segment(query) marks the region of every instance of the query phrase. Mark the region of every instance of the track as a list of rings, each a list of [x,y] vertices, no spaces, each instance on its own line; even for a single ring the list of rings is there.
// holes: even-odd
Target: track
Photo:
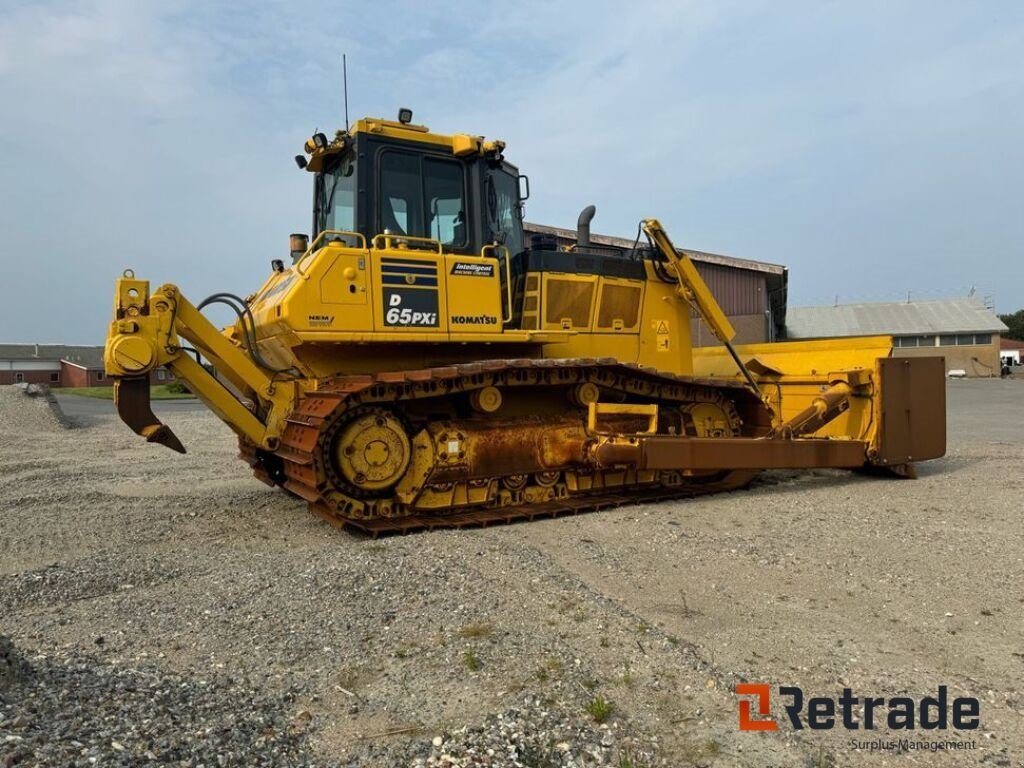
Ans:
[[[310,508],[333,525],[358,531],[373,537],[390,534],[404,534],[423,530],[476,527],[553,518],[599,511],[632,504],[653,503],[739,489],[749,484],[756,473],[750,472],[731,472],[721,482],[690,486],[685,490],[674,488],[641,488],[627,494],[584,496],[534,505],[475,509],[443,515],[413,516],[365,520],[340,518],[328,510],[313,504]]]
[[[592,471],[566,466],[560,472],[533,474],[528,485],[523,475],[493,476],[425,488],[414,504],[404,503],[396,497],[369,497],[344,486],[329,458],[346,414],[375,407],[392,407],[405,418],[439,409],[451,409],[485,387],[497,387],[503,392],[553,403],[572,387],[588,382],[598,386],[603,394],[624,402],[657,403],[682,409],[700,404],[718,409],[728,420],[731,434],[757,436],[767,430],[771,418],[743,384],[667,374],[606,359],[504,360],[416,370],[340,377],[320,382],[318,390],[307,393],[289,419],[279,449],[274,455],[261,452],[245,441],[240,441],[240,454],[261,481],[280,486],[309,503],[311,509],[337,525],[350,527],[373,536],[436,528],[480,526],[595,511],[628,504],[690,497],[743,487],[756,475],[752,472],[733,472],[693,477],[682,472],[640,473],[630,470]],[[422,499],[432,494],[436,499],[428,510]]]

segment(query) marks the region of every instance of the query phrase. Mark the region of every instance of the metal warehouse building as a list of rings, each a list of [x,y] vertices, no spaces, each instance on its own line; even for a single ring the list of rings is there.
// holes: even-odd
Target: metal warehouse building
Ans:
[[[700,274],[733,324],[737,332],[736,342],[741,344],[774,341],[781,338],[786,324],[786,311],[788,272],[783,266],[688,249],[682,249],[692,258]],[[535,235],[545,235],[556,238],[560,247],[576,244],[577,231],[526,222],[524,226],[527,237]],[[591,245],[622,253],[633,250],[635,240],[596,234],[591,234]],[[692,323],[692,337],[695,346],[712,346],[718,343],[705,324],[694,316]]]
[[[894,339],[894,357],[944,356],[947,371],[964,371],[968,377],[998,376],[1000,372],[999,360],[1000,334],[1008,329],[991,310],[976,298],[955,298],[922,301],[839,305],[828,307],[795,307],[788,310],[786,322],[786,337],[792,339],[814,339],[877,335],[892,335]]]

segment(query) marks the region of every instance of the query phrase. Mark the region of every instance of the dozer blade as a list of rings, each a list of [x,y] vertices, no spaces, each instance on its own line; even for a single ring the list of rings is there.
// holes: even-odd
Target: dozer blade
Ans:
[[[186,449],[170,428],[162,423],[153,413],[151,409],[149,377],[121,377],[114,382],[114,394],[116,409],[122,421],[138,434],[146,438],[148,442],[158,443],[182,454],[186,453]]]

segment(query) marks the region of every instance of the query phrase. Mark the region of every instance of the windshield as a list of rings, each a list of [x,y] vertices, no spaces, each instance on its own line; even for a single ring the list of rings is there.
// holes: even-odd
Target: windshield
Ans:
[[[355,163],[352,154],[346,154],[316,176],[315,211],[315,235],[325,230],[355,231],[355,196],[356,186]]]

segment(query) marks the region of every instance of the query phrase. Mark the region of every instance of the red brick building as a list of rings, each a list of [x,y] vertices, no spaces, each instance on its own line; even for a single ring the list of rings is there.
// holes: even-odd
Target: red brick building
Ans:
[[[65,387],[107,386],[112,385],[112,380],[106,376],[103,366],[103,346],[80,346],[49,344],[0,344],[0,385],[24,383],[44,384],[54,388]],[[174,380],[174,375],[161,367],[150,376],[153,384],[167,383]]]

